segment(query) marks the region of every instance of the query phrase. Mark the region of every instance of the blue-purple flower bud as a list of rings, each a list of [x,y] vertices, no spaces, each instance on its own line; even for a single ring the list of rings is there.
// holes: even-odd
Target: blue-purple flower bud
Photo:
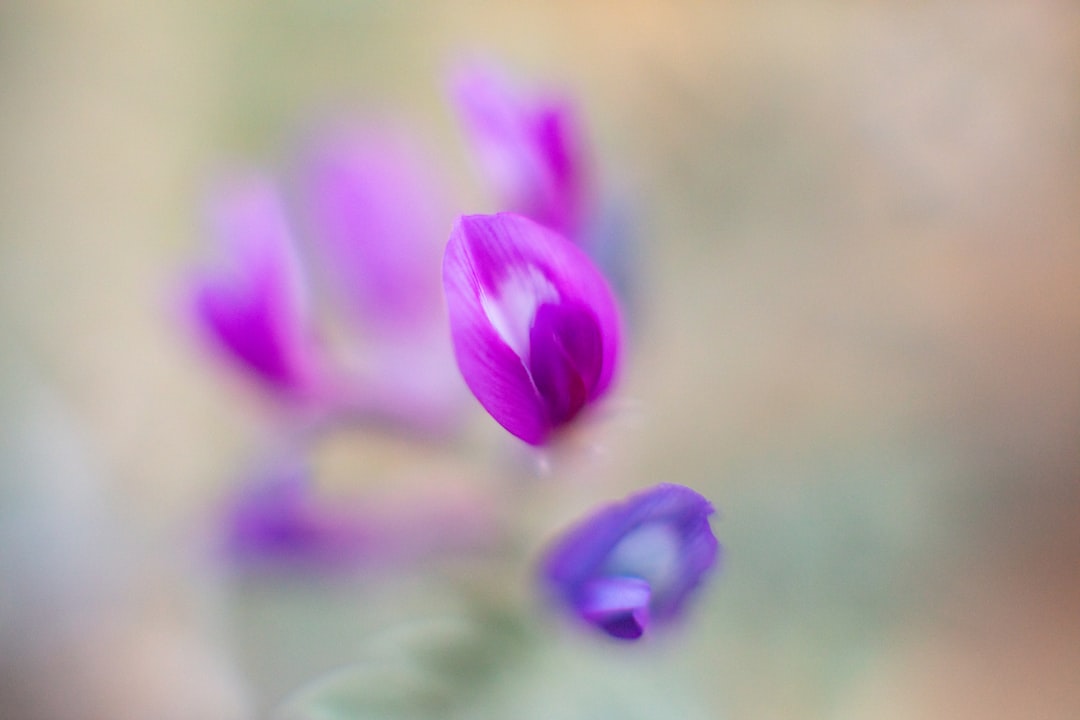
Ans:
[[[720,548],[707,519],[715,512],[707,499],[691,489],[676,484],[662,484],[598,511],[566,532],[548,551],[542,563],[542,579],[555,602],[583,621],[618,639],[639,639],[653,623],[663,623],[679,615],[691,594],[715,564]]]

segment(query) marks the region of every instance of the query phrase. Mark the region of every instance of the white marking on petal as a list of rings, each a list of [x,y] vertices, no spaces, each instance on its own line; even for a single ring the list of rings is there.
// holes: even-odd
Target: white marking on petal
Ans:
[[[680,571],[680,539],[675,530],[663,523],[650,523],[642,526],[627,534],[616,546],[611,553],[605,568],[608,573],[640,577],[649,583],[656,593],[660,593],[677,581]]]
[[[545,303],[558,300],[559,294],[554,286],[537,267],[528,266],[520,269],[515,268],[501,281],[494,296],[481,291],[480,298],[483,311],[501,339],[524,361],[528,361],[530,333],[538,308]]]

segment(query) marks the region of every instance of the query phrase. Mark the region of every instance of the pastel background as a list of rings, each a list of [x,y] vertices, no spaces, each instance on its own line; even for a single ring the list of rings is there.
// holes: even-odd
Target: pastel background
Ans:
[[[0,5],[0,715],[11,720],[230,720],[265,716],[293,691],[341,666],[460,632],[461,604],[487,598],[533,609],[545,650],[485,684],[463,717],[814,718],[1074,718],[1080,715],[1080,90],[1080,8],[1064,0],[949,2],[445,2],[15,2]],[[281,168],[300,127],[330,111],[399,119],[424,138],[468,212],[496,210],[475,176],[445,94],[452,63],[478,54],[497,60],[524,83],[564,88],[580,101],[601,186],[628,209],[638,262],[626,370],[605,418],[589,429],[595,448],[553,466],[550,478],[528,483],[504,476],[516,450],[476,406],[459,445],[416,448],[384,434],[353,431],[330,435],[313,458],[327,493],[366,498],[402,491],[483,498],[511,507],[522,545],[511,552],[340,577],[252,577],[220,567],[211,550],[216,507],[268,439],[258,397],[199,350],[175,320],[170,292],[207,245],[201,212],[208,181],[236,163]],[[625,646],[571,633],[532,599],[532,563],[546,539],[592,505],[662,481],[688,484],[713,500],[726,561],[678,630],[654,644]],[[498,665],[521,650],[489,621],[479,634],[496,638],[467,657]]]

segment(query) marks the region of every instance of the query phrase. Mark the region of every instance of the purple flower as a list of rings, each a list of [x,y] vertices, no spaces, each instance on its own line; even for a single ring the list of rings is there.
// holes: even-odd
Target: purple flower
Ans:
[[[256,563],[266,566],[286,565],[320,569],[395,567],[441,553],[479,550],[489,545],[497,535],[493,514],[485,500],[461,489],[444,488],[420,498],[415,493],[363,503],[357,498],[321,498],[308,468],[296,461],[273,468],[239,487],[225,507],[223,547],[229,559],[246,564]]]
[[[464,395],[456,372],[446,331],[440,273],[443,237],[452,218],[436,169],[417,142],[404,132],[386,127],[336,125],[316,134],[300,161],[298,184],[301,211],[312,247],[330,285],[347,308],[361,346],[359,368],[353,374],[357,409],[395,421],[407,420],[418,429],[446,431],[456,418]]]
[[[561,98],[532,97],[520,92],[493,67],[474,65],[466,68],[454,79],[453,95],[482,170],[499,197],[500,207],[523,214],[577,241],[584,226],[587,201],[586,162],[581,132],[570,102]]]
[[[295,399],[312,396],[321,381],[316,360],[318,353],[306,308],[307,299],[295,251],[276,188],[265,177],[253,176],[237,179],[220,190],[211,209],[212,232],[220,254],[217,264],[192,273],[187,291],[187,302],[196,326],[203,338],[234,364],[242,368],[278,395]]]
[[[440,276],[442,239],[450,219],[436,177],[425,156],[404,133],[392,130],[338,125],[312,135],[291,186],[295,193],[295,225],[301,228],[322,273],[312,279],[328,281],[327,299],[336,300],[348,311],[333,317],[345,323],[330,326],[332,343],[317,342],[315,319],[308,314],[308,292],[283,201],[272,181],[260,176],[239,179],[217,190],[212,199],[213,233],[221,258],[193,274],[186,300],[199,333],[211,346],[277,396],[293,400],[314,419],[337,418],[389,424],[423,434],[441,435],[452,429],[464,396],[446,332]]]
[[[583,252],[560,235],[522,216],[507,214],[462,216],[452,229],[443,263],[443,277],[455,356],[464,380],[484,408],[510,433],[528,443],[539,446],[603,395],[614,379],[620,348],[620,322],[615,299],[605,279]]]
[[[298,465],[278,469],[266,477],[242,486],[227,508],[225,520],[227,550],[231,555],[244,560],[258,559],[323,564],[338,564],[352,559],[367,552],[368,546],[375,541],[376,534],[365,522],[336,506],[320,507],[314,500],[307,471]]]
[[[637,640],[653,622],[660,623],[677,617],[692,592],[716,562],[719,546],[707,519],[715,511],[707,499],[689,488],[673,484],[662,484],[598,511],[564,534],[548,552],[542,564],[542,577],[556,601],[571,610],[578,618],[616,638]]]

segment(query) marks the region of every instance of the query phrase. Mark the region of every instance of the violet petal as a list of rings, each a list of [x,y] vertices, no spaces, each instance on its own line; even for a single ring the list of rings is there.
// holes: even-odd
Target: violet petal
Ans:
[[[665,622],[679,615],[693,591],[716,562],[720,548],[707,520],[714,510],[706,499],[691,489],[675,484],[661,484],[597,512],[568,531],[548,551],[542,564],[542,578],[558,603],[573,610],[576,615],[614,636],[626,638],[635,621],[643,633],[648,621]],[[644,589],[648,590],[647,609],[634,608],[635,601],[640,601]],[[644,585],[628,584],[627,578],[636,580]]]
[[[499,533],[486,497],[451,487],[421,494],[407,492],[396,498],[381,497],[378,501],[365,501],[359,497],[321,497],[308,464],[301,461],[287,461],[264,470],[237,488],[229,499],[222,516],[222,539],[227,559],[245,566],[286,567],[334,570],[403,568],[430,557],[456,553],[468,553],[490,546]]]
[[[364,517],[346,512],[335,506],[323,506],[317,503],[309,474],[303,467],[289,466],[240,487],[231,501],[225,519],[225,539],[229,554],[241,561],[280,562],[316,565],[337,565],[350,564],[371,554],[380,545],[379,530]]]
[[[581,615],[583,619],[602,628],[610,635],[623,639],[635,639],[641,636],[649,623],[649,604],[652,592],[648,582],[639,578],[631,577],[604,577],[591,582],[584,588],[581,608]]]

